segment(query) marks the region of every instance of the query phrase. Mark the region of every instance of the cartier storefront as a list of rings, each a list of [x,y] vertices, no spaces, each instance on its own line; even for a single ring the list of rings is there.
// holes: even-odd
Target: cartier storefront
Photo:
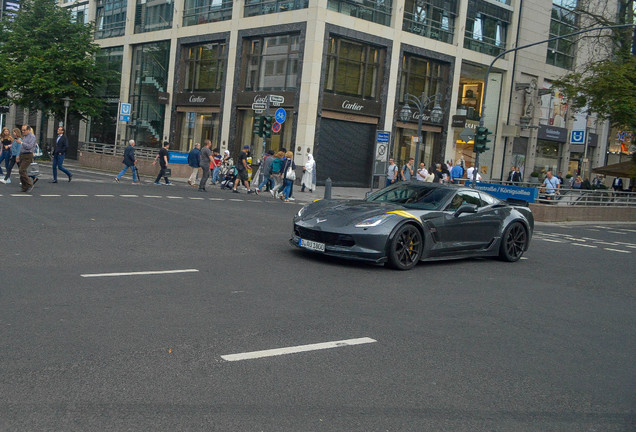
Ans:
[[[176,146],[175,150],[184,152],[188,151],[193,147],[195,143],[202,143],[207,139],[211,139],[214,148],[219,146],[220,128],[219,122],[220,104],[220,93],[182,93],[176,95],[176,109],[177,113],[176,128]]]

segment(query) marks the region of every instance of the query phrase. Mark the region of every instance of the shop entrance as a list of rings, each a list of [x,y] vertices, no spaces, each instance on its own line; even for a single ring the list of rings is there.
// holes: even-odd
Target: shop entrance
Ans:
[[[326,178],[331,178],[335,185],[354,187],[368,187],[370,182],[376,125],[372,124],[357,123],[326,118],[322,117],[320,125],[319,142],[315,151],[315,157],[317,168],[318,182],[323,184]]]
[[[196,142],[203,144],[204,140],[209,139],[212,141],[212,148],[218,147],[219,116],[217,113],[205,112],[179,112],[177,122],[178,128],[177,135],[178,139],[176,151],[186,152],[193,148]]]

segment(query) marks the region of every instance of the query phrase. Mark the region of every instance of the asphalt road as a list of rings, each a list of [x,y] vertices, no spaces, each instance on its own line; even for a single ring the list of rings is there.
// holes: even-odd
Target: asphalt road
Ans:
[[[627,431],[636,429],[636,308],[635,285],[636,225],[538,225],[530,248],[523,260],[511,264],[485,258],[419,265],[408,272],[326,258],[294,250],[288,244],[292,216],[301,205],[280,203],[269,196],[238,195],[212,188],[206,195],[190,187],[116,184],[108,177],[77,172],[72,183],[47,184],[44,177],[31,195],[22,194],[15,183],[0,187],[0,216],[4,224],[0,273],[0,431],[143,431]],[[226,355],[338,341],[361,339],[366,343],[340,342],[332,348],[228,362]],[[175,271],[182,273],[111,275],[117,273]]]

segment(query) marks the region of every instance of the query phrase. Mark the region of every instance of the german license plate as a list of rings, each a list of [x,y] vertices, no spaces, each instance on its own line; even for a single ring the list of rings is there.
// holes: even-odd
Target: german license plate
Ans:
[[[299,239],[299,246],[308,249],[316,251],[324,252],[325,250],[325,244],[323,243],[308,240],[304,239]]]

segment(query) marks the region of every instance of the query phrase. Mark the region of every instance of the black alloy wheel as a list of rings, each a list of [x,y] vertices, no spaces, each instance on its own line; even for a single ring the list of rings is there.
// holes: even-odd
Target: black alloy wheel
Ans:
[[[521,223],[515,222],[507,228],[502,239],[499,256],[502,260],[510,262],[515,262],[519,260],[527,247],[528,241],[528,235],[525,228]]]
[[[388,259],[389,265],[393,268],[401,270],[408,270],[414,267],[418,262],[421,256],[422,246],[422,236],[419,230],[414,226],[410,224],[406,224],[399,228],[389,245],[388,252]]]

